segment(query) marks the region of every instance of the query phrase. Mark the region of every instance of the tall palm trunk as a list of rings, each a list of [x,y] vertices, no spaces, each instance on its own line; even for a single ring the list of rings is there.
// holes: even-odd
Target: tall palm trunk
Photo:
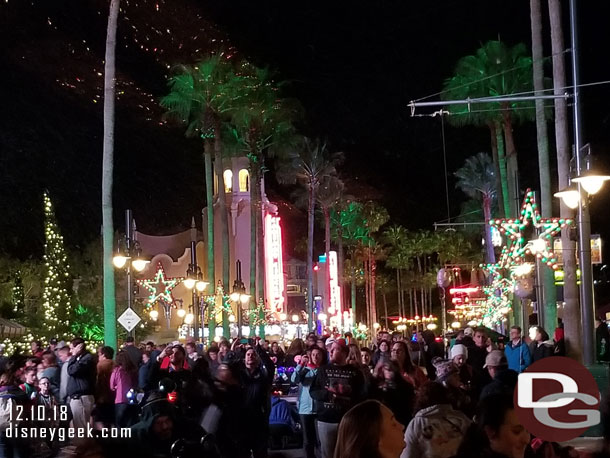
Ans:
[[[506,165],[508,186],[510,215],[512,217],[518,216],[518,209],[519,191],[517,183],[518,181],[518,168],[517,153],[514,141],[512,126],[511,116],[508,105],[504,104],[502,113],[503,125],[506,147]]]
[[[309,330],[313,329],[313,250],[315,203],[315,187],[313,183],[309,183],[308,216],[308,229],[307,252],[307,304],[308,326]],[[328,258],[327,261],[327,271],[328,267]],[[330,288],[328,284],[326,288]],[[339,307],[339,303],[335,305]]]
[[[325,251],[327,266],[328,264],[330,248],[330,209],[327,207],[323,207],[323,211],[325,230]],[[330,273],[330,269],[327,268],[325,278],[326,288],[330,288]],[[326,310],[330,302],[329,298],[325,298]],[[336,304],[340,308],[339,312],[341,315],[343,309],[342,304]],[[341,272],[342,265],[338,265],[338,272]],[[336,261],[339,263],[339,260]]]
[[[579,310],[578,292],[576,272],[575,247],[575,242],[570,240],[568,229],[564,229],[561,236],[563,261],[564,279],[563,293],[565,306],[563,316],[567,349],[570,355],[577,360],[582,360],[581,320]],[[566,80],[564,54],[564,42],[561,15],[561,0],[548,0],[550,20],[553,62],[553,82],[555,95],[562,95],[567,85]],[[567,188],[569,176],[570,148],[568,137],[568,123],[567,104],[565,99],[559,97],[555,102],[555,133],[557,152],[558,178],[559,189]],[[574,212],[562,203],[560,209],[560,218],[574,218]]]
[[[502,194],[503,201],[502,201],[504,217],[510,217],[510,200],[508,184],[505,149],[504,135],[502,127],[499,121],[494,122],[497,148],[498,150],[498,161],[500,173]]]
[[[388,329],[389,329],[388,313],[388,309],[386,293],[385,287],[383,290],[382,288],[382,298],[384,307],[385,323],[385,328]]]
[[[214,183],[213,176],[212,151],[212,145],[210,139],[204,140],[204,159],[206,190],[206,198],[207,204],[206,208],[207,218],[207,274],[208,280],[214,289],[216,284],[215,279],[214,244],[214,221],[213,198],[213,187]],[[215,332],[215,320],[211,320],[208,325],[209,336],[213,339]],[[223,328],[223,336],[230,337],[228,330]],[[219,194],[225,191],[219,187]]]
[[[263,185],[262,174],[259,183],[259,200],[260,204],[256,222],[257,232],[257,299],[254,303],[256,309],[259,303],[265,304],[265,276],[264,259],[263,216],[263,207],[262,203],[263,189]],[[264,340],[264,326],[263,322],[265,317],[264,306],[258,313],[258,317],[260,321],[259,330],[259,334]],[[254,325],[251,328],[251,335],[254,336],[255,332]]]
[[[261,199],[260,192],[260,167],[259,163],[255,161],[251,161],[251,178],[250,191],[251,199],[250,204],[251,216],[251,221],[250,225],[251,231],[250,260],[250,308],[251,312],[255,309],[255,305],[257,301],[257,286],[256,288],[258,262],[257,255],[258,229],[258,215],[260,212]]]
[[[344,251],[343,242],[342,231],[339,226],[337,230],[337,234],[338,260],[338,269],[339,283],[341,294],[341,304],[342,311],[350,308],[348,302],[345,285],[344,264]]]
[[[495,255],[492,240],[490,221],[491,217],[491,196],[483,196],[483,210],[485,221],[485,234],[486,256],[486,264],[495,264]]]
[[[351,288],[351,305],[352,319],[355,324],[356,322],[356,292],[357,294],[356,285],[356,269],[357,268],[353,267],[352,271],[353,277],[352,275]]]
[[[399,316],[404,316],[403,314],[403,310],[401,298],[402,295],[401,286],[400,269],[396,269],[396,276],[397,292],[397,296],[398,312]],[[387,324],[386,327],[387,329]]]
[[[114,230],[113,223],[113,204],[112,200],[113,178],[114,133],[115,115],[115,57],[117,24],[120,4],[120,0],[112,0],[110,4],[107,33],[105,59],[103,123],[104,127],[102,177],[102,228],[103,250],[103,281],[104,303],[104,339],[106,345],[115,348],[117,343],[116,332],[116,313],[114,268],[112,263]]]
[[[500,171],[500,165],[498,151],[498,146],[496,130],[495,124],[492,122],[488,122],[488,127],[490,131],[491,142],[492,156],[494,165],[495,179],[495,185],[497,193],[498,201],[498,206],[500,217],[504,217],[504,209],[503,205],[504,201],[504,195],[502,185],[502,177]]]
[[[218,117],[214,117],[214,158],[216,174],[218,181],[218,196],[220,219],[222,251],[222,281],[226,292],[230,287],[230,267],[228,217],[226,206],[226,199],[224,173],[223,167],[222,154],[221,125]],[[227,311],[223,308],[222,312],[223,334],[228,336],[229,330],[229,317]],[[211,282],[212,288],[215,288],[216,282]]]
[[[541,211],[542,217],[547,218],[552,216],[552,200],[549,155],[548,136],[544,105],[544,100],[535,100],[538,155],[540,187]],[[536,96],[543,95],[544,85],[543,54],[542,29],[541,6],[541,0],[530,0],[532,43],[533,75],[533,83]],[[544,290],[544,321],[543,326],[547,329],[553,330],[557,323],[556,291],[554,281],[554,274],[552,270],[544,268],[542,281]]]
[[[370,277],[370,285],[371,291],[370,295],[371,309],[371,315],[369,325],[370,326],[377,322],[377,317],[376,294],[376,261],[371,249],[370,247],[369,250]]]

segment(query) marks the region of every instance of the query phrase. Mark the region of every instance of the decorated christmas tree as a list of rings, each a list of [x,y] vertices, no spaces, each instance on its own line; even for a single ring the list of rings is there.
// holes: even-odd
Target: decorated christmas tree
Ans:
[[[44,281],[43,300],[44,321],[42,330],[45,335],[62,337],[70,329],[69,320],[71,313],[71,301],[72,279],[69,272],[69,268],[62,235],[60,233],[51,201],[46,191],[44,195],[45,229],[45,247],[44,260],[46,273]]]
[[[13,311],[16,316],[20,316],[24,313],[25,309],[25,295],[21,271],[17,270],[14,275],[12,293]]]

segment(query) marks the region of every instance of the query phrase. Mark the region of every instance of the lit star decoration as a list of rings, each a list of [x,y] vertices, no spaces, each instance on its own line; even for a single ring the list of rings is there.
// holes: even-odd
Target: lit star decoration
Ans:
[[[152,280],[145,279],[137,280],[137,283],[147,289],[151,293],[147,300],[146,307],[149,308],[153,306],[157,301],[162,301],[172,305],[175,302],[171,292],[178,284],[185,279],[181,277],[171,278],[167,278],[162,264],[159,262],[157,265],[157,270],[155,276]]]
[[[533,191],[527,189],[522,207],[520,219],[490,219],[490,225],[497,228],[506,235],[510,242],[510,246],[505,246],[502,251],[499,263],[500,268],[510,267],[523,262],[527,253],[537,256],[541,261],[554,270],[558,267],[556,257],[552,249],[552,239],[563,227],[573,224],[573,220],[560,218],[541,218]],[[541,231],[534,243],[526,242],[524,232],[530,226]]]

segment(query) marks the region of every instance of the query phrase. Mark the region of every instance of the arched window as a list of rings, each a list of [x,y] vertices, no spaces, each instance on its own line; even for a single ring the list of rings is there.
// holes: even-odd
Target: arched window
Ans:
[[[239,191],[242,192],[248,192],[249,190],[249,173],[247,169],[241,169],[238,176],[239,178]]]
[[[231,169],[226,169],[228,170],[225,170],[223,175],[225,188],[225,192],[228,193],[232,192],[232,184],[233,175]]]

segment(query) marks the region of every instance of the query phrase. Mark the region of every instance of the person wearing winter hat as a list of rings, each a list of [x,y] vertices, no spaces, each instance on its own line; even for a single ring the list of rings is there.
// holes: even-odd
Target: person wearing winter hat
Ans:
[[[468,416],[472,416],[474,412],[474,406],[471,398],[462,385],[459,375],[459,370],[455,363],[451,360],[444,360],[436,357],[433,363],[436,369],[437,377],[436,382],[441,384],[447,389],[447,393],[453,408],[462,412]]]
[[[464,390],[469,391],[471,386],[472,378],[472,367],[467,363],[468,355],[468,349],[465,345],[461,344],[455,344],[451,350],[450,355],[451,360],[455,365],[459,372],[459,376],[461,385]]]

